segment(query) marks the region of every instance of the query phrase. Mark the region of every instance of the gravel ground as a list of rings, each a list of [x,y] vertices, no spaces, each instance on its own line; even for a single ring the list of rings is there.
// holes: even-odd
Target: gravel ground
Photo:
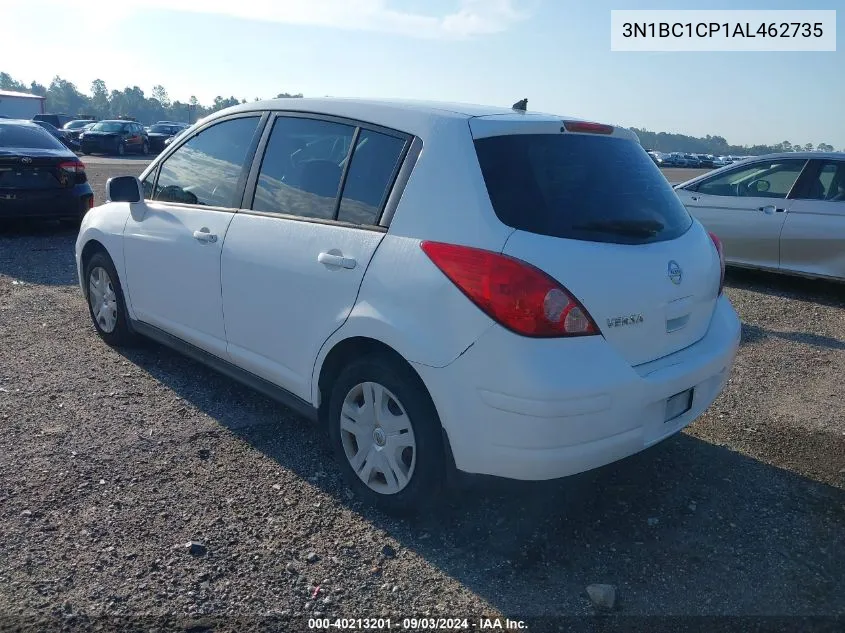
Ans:
[[[350,617],[473,616],[532,618],[563,615],[592,617],[596,613],[584,588],[591,583],[615,584],[618,615],[845,615],[845,417],[840,381],[845,369],[845,303],[841,286],[730,272],[726,291],[743,318],[743,342],[730,385],[708,413],[683,433],[639,455],[587,475],[541,484],[477,481],[446,499],[437,514],[401,522],[359,505],[341,481],[318,434],[307,422],[252,391],[155,344],[120,352],[107,348],[93,332],[72,264],[75,234],[50,225],[7,228],[0,236],[0,610],[0,628],[31,625],[37,615],[85,623],[85,618],[129,616],[205,616],[206,630],[252,630],[272,615],[285,623],[275,630],[306,631],[306,616]],[[106,177],[136,168],[92,163],[88,169],[100,201]],[[537,621],[530,631],[551,630],[553,622]],[[246,618],[239,626],[220,616]]]

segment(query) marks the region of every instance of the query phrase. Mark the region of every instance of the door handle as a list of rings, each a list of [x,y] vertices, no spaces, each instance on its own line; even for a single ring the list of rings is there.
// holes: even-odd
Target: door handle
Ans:
[[[331,252],[319,252],[317,259],[318,262],[327,266],[341,267],[347,269],[354,269],[358,262],[353,258],[344,257],[343,255]]]
[[[204,227],[201,229],[193,232],[193,237],[200,242],[213,243],[217,242],[217,235],[211,233],[207,227]]]
[[[759,207],[759,210],[768,215],[774,214],[776,209],[773,205],[767,205],[765,206]]]

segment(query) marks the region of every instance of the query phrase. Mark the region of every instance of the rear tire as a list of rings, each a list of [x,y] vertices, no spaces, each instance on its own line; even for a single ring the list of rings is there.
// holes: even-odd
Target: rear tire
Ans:
[[[126,151],[125,144],[122,142],[120,142],[117,147],[117,155],[121,157],[125,155]]]
[[[100,337],[109,345],[115,347],[132,345],[138,338],[130,328],[124,297],[117,272],[111,259],[105,252],[99,251],[92,255],[85,265],[84,275],[86,299],[93,324]]]
[[[150,150],[148,142],[144,142],[142,146],[142,150],[141,151],[142,155],[148,155]]]
[[[419,511],[431,506],[438,496],[446,477],[446,461],[441,424],[435,407],[422,381],[408,365],[386,355],[378,354],[356,359],[341,371],[331,388],[326,418],[330,444],[346,482],[361,499],[390,513],[401,514]]]

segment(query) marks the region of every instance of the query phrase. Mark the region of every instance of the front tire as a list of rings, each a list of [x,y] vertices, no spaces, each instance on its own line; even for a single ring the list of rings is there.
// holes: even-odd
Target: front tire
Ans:
[[[441,424],[432,400],[418,375],[406,364],[385,355],[372,355],[355,360],[342,370],[331,388],[327,416],[329,441],[347,484],[364,501],[392,513],[402,514],[425,509],[436,499],[445,479],[446,463]]]
[[[91,256],[86,264],[84,273],[86,297],[92,322],[99,336],[109,345],[114,347],[129,345],[135,341],[135,337],[129,326],[128,315],[118,275],[111,258],[105,253],[101,251]]]

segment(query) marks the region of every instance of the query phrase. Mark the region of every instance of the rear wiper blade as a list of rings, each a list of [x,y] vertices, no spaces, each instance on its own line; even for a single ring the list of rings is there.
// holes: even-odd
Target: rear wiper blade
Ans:
[[[650,237],[656,235],[662,231],[665,227],[661,222],[649,220],[617,220],[613,221],[602,221],[590,222],[572,227],[573,229],[594,232],[602,232],[623,235]]]

